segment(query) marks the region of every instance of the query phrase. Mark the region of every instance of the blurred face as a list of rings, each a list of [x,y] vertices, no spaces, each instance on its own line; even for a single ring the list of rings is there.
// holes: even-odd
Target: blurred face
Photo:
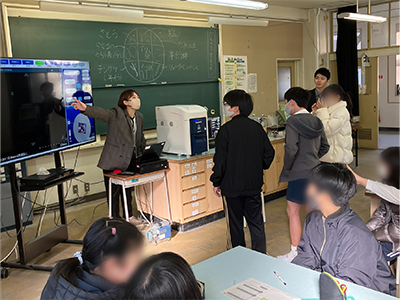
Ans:
[[[317,74],[314,79],[315,84],[316,88],[321,89],[325,88],[326,84],[327,85],[329,80],[328,80],[326,76],[319,74]]]
[[[128,282],[137,269],[142,259],[142,249],[137,249],[130,251],[121,259],[114,257],[110,257],[105,259],[103,263],[95,270],[96,274],[97,274],[106,279],[110,282],[116,285],[124,284]]]
[[[130,107],[136,110],[140,109],[141,105],[140,97],[135,92],[129,99],[124,101],[124,104],[128,107]]]
[[[381,160],[378,166],[378,170],[379,174],[382,179],[386,179],[389,178],[390,173],[390,169],[386,162],[385,162]]]
[[[307,187],[306,193],[306,197],[307,203],[312,209],[316,209],[320,210],[325,208],[327,205],[331,205],[333,203],[329,194],[323,191],[318,190],[318,188],[313,183],[309,183]]]
[[[332,106],[336,104],[340,101],[341,101],[340,96],[341,95],[330,94],[328,94],[322,98],[322,101],[324,101],[328,107]]]

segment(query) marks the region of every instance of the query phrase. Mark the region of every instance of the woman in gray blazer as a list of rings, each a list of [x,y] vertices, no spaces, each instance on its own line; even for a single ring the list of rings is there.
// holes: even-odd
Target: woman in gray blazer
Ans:
[[[124,171],[128,169],[129,165],[135,161],[136,157],[140,156],[146,145],[146,143],[143,132],[143,115],[137,111],[141,106],[140,98],[137,92],[133,90],[127,90],[121,93],[118,103],[118,106],[111,109],[89,106],[74,98],[75,102],[71,104],[83,114],[89,117],[99,120],[108,124],[107,136],[101,156],[97,166],[102,169],[104,173],[109,173],[117,169]],[[119,204],[120,194],[122,202],[122,189],[116,185],[112,185],[112,217],[120,217],[119,212]],[[132,188],[127,190],[128,212],[132,217]],[[108,197],[109,178],[104,176],[105,185]]]

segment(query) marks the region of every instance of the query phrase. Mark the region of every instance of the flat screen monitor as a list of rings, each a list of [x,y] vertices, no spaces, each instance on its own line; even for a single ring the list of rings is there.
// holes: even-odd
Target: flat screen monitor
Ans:
[[[83,61],[50,60],[6,58],[1,58],[1,166],[21,161],[95,141],[96,137],[94,124],[94,120],[82,114],[71,105],[74,97],[88,105],[93,105],[91,79],[89,62]]]

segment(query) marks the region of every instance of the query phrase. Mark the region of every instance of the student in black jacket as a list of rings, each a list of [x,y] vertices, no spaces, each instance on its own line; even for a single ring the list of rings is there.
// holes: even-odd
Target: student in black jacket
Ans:
[[[309,112],[312,112],[312,108],[313,104],[317,103],[318,100],[321,99],[321,95],[323,90],[328,86],[331,75],[330,71],[326,68],[322,67],[317,70],[314,74],[314,78],[315,88],[309,91],[310,95],[310,98],[307,107],[306,107]]]
[[[243,216],[245,217],[250,229],[253,250],[266,253],[266,242],[264,226],[262,215],[261,189],[263,184],[263,170],[269,168],[273,160],[275,152],[263,127],[257,122],[248,118],[253,109],[253,101],[250,95],[242,90],[234,90],[227,93],[224,98],[224,114],[232,119],[221,127],[216,139],[213,173],[210,178],[214,186],[214,193],[220,198],[221,194],[226,198],[227,212],[229,223],[232,247],[245,246],[245,242],[243,226]]]

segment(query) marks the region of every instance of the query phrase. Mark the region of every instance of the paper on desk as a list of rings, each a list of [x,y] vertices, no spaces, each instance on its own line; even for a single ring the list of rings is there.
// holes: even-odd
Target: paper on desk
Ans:
[[[250,278],[223,291],[221,293],[230,298],[236,300],[301,300],[267,284],[261,282],[257,280]]]

